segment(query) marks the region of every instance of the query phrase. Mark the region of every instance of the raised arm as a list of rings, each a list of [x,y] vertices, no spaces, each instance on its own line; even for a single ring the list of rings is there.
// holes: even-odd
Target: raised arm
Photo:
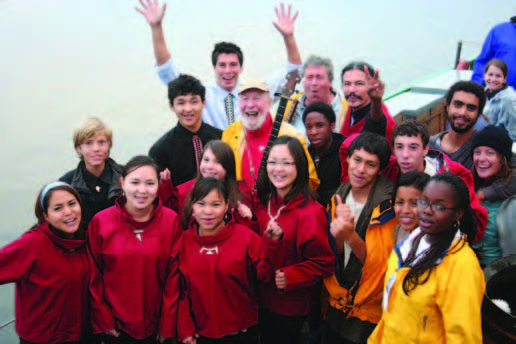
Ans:
[[[494,31],[495,30],[491,29],[486,38],[483,45],[481,52],[474,62],[474,69],[473,74],[471,80],[483,86],[484,84],[484,68],[488,61],[494,57],[494,53],[492,47],[494,36]]]
[[[301,58],[294,35],[294,24],[296,19],[298,15],[298,10],[292,16],[292,6],[290,3],[286,11],[284,3],[281,3],[279,8],[275,6],[275,11],[277,20],[272,23],[277,30],[282,35],[287,52],[288,60],[291,64],[300,65],[302,62]]]
[[[154,53],[157,65],[160,66],[167,62],[171,57],[171,55],[167,48],[164,37],[162,25],[163,18],[166,10],[166,4],[164,3],[160,7],[158,0],[139,0],[141,7],[136,7],[135,10],[143,15],[150,26],[151,27],[153,43]]]

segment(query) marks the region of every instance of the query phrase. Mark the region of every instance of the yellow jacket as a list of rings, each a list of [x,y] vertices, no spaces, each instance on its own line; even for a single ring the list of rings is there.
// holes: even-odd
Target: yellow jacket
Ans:
[[[237,180],[242,180],[242,157],[245,149],[246,139],[245,141],[244,129],[240,120],[236,121],[225,129],[222,135],[222,141],[226,142],[233,150],[235,156],[236,168],[236,174]],[[308,160],[309,170],[309,184],[312,190],[316,190],[318,187],[320,182],[317,176],[315,166],[306,146],[306,138],[292,126],[284,121],[280,127],[279,136],[289,135],[288,136],[296,137],[302,143]]]
[[[366,234],[365,240],[367,252],[366,260],[362,268],[361,276],[357,282],[348,290],[341,286],[338,281],[335,274],[323,280],[329,295],[329,304],[334,308],[338,309],[347,314],[346,319],[355,318],[373,323],[378,323],[382,313],[381,306],[385,272],[387,267],[387,262],[394,245],[394,231],[398,223],[392,207],[389,202],[376,206],[373,212],[371,218]],[[385,204],[389,204],[388,208]]]
[[[375,330],[369,339],[367,344],[386,343],[392,344],[403,343],[429,343],[436,344],[440,343],[453,344],[457,343],[478,344],[482,343],[481,318],[481,307],[485,286],[483,274],[478,261],[474,253],[462,237],[459,241],[455,241],[450,250],[444,257],[441,263],[432,270],[427,282],[418,286],[410,292],[408,297],[403,291],[402,284],[409,268],[405,267],[400,269],[398,255],[394,252],[390,255],[385,282],[386,287],[391,278],[395,278],[388,297],[388,310],[383,311],[382,317]]]

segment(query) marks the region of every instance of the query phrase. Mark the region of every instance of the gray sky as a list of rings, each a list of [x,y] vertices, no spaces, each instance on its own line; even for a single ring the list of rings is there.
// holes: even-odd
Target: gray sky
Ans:
[[[113,157],[122,164],[133,155],[145,153],[154,141],[175,122],[167,106],[166,91],[154,72],[149,28],[141,15],[133,10],[138,1],[122,0],[0,0],[0,76],[0,109],[3,125],[0,156],[3,166],[0,185],[3,195],[2,218],[10,217],[17,228],[33,221],[31,208],[37,191],[43,183],[57,178],[78,163],[71,141],[74,127],[87,115],[96,115],[104,119],[115,131]],[[482,43],[490,27],[516,13],[516,6],[512,0],[442,0],[424,1],[404,0],[384,1],[380,0],[358,1],[300,0],[293,5],[301,12],[296,23],[296,35],[303,58],[312,53],[333,58],[337,75],[343,65],[355,59],[365,59],[379,69],[388,87],[387,94],[442,72],[452,66],[458,39]],[[210,58],[214,43],[222,40],[233,41],[241,46],[245,54],[244,77],[264,76],[282,67],[286,58],[281,38],[272,25],[276,1],[196,0],[192,1],[169,1],[164,26],[169,47],[183,71],[197,76],[206,83],[214,81]],[[466,45],[466,56],[475,56],[481,47],[477,45]],[[340,81],[334,84],[340,90]]]

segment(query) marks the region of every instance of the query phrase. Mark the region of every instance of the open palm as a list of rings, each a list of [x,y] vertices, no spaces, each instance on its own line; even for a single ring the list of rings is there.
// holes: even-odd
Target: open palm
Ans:
[[[286,12],[284,3],[280,3],[280,8],[276,7],[275,8],[277,19],[273,24],[278,31],[284,36],[293,35],[294,31],[294,24],[298,14],[297,10],[292,16],[292,5],[290,4],[288,5],[288,9]]]
[[[165,3],[160,7],[158,0],[139,0],[141,7],[136,7],[136,11],[137,11],[143,15],[151,26],[160,25],[163,19],[165,13],[166,7]]]

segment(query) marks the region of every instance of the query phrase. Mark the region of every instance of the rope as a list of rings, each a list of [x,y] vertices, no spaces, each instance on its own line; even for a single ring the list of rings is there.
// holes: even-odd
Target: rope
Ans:
[[[1,330],[6,327],[13,323],[14,323],[15,319],[14,318],[0,325],[0,330]]]

